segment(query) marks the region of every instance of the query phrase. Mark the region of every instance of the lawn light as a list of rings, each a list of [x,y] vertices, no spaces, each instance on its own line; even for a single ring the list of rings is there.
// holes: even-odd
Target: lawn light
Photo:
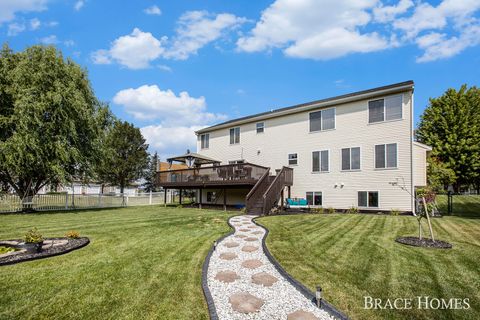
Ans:
[[[213,244],[213,249],[215,252],[217,245],[217,241],[214,241]]]
[[[316,287],[316,291],[315,295],[318,309],[319,308],[321,308],[322,294],[322,289],[319,285],[317,286]]]

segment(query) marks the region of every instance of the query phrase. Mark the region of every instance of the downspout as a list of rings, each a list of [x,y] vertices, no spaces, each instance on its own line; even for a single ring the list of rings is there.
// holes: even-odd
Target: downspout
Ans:
[[[413,132],[413,125],[414,103],[414,86],[412,89],[411,100],[410,121],[410,177],[411,199],[411,207],[412,213],[415,217],[416,216],[415,199],[414,187],[413,176],[413,139],[414,141]]]

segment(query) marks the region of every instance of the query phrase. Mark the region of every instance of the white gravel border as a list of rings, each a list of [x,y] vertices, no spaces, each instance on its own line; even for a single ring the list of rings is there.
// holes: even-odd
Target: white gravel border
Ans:
[[[217,244],[216,250],[212,253],[208,268],[208,286],[215,304],[216,311],[219,319],[263,319],[267,320],[274,319],[287,319],[287,315],[295,311],[300,310],[311,312],[321,320],[333,319],[328,313],[318,308],[285,279],[278,272],[265,255],[262,246],[262,240],[265,235],[265,229],[254,224],[252,220],[255,216],[244,216],[231,217],[230,222],[235,228],[235,233],[227,237]],[[247,292],[265,301],[259,312],[245,314],[234,311],[229,302],[229,296],[240,292]],[[251,283],[251,276],[260,272],[265,272],[279,279],[272,287],[266,287]],[[232,283],[225,283],[214,279],[218,271],[236,271],[241,278]],[[248,269],[241,266],[242,261],[256,259],[263,261],[263,265],[255,269]],[[228,261],[219,258],[220,253],[231,252],[238,255],[236,259]],[[245,245],[252,245],[258,247],[257,251],[248,253],[241,250]],[[237,234],[242,234],[259,239],[255,241],[246,241],[242,238],[235,238]],[[228,248],[223,244],[234,241],[241,245],[237,247]],[[261,230],[261,234],[255,235],[251,232]],[[239,231],[239,229],[249,229],[250,231]]]

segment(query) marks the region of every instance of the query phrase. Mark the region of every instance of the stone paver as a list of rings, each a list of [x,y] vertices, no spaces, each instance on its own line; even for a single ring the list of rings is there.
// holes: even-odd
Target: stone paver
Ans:
[[[259,240],[258,238],[252,237],[248,237],[243,240],[251,242]]]
[[[229,301],[232,306],[233,310],[243,313],[247,313],[258,312],[263,305],[264,304],[264,300],[258,298],[246,292],[241,292],[243,293],[238,293],[234,294],[229,297]]]
[[[225,245],[226,247],[231,248],[239,246],[239,243],[231,241],[232,242],[226,242]]]
[[[320,319],[313,314],[313,313],[302,310],[298,310],[294,312],[289,314],[288,313],[287,320],[317,320]]]
[[[243,262],[242,263],[242,267],[250,269],[254,269],[258,268],[263,265],[262,261],[255,259],[249,259],[251,260],[246,260]]]
[[[226,283],[231,283],[237,280],[238,279],[240,279],[240,277],[236,272],[230,271],[221,271],[216,274],[215,279]]]
[[[243,247],[242,250],[244,252],[253,252],[258,250],[258,247],[250,245],[247,245]]]
[[[220,258],[224,260],[232,260],[237,258],[238,257],[235,253],[228,252],[220,254]]]
[[[252,282],[256,284],[262,285],[268,287],[270,287],[275,284],[278,280],[279,279],[265,272],[261,272],[253,275],[252,276]]]

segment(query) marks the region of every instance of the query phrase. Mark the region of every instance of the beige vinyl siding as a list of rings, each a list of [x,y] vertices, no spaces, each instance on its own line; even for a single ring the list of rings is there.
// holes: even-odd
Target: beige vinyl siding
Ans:
[[[427,164],[426,160],[428,149],[421,145],[414,143],[413,146],[413,162],[414,182],[414,186],[418,187],[422,187],[427,185]]]
[[[243,159],[248,162],[270,167],[273,175],[275,170],[288,165],[288,153],[298,153],[298,165],[291,166],[294,170],[294,183],[292,189],[292,197],[306,198],[306,191],[321,191],[323,196],[323,207],[331,207],[342,209],[357,205],[358,191],[379,191],[379,207],[375,210],[386,210],[395,209],[411,211],[411,169],[411,107],[412,91],[398,93],[403,96],[403,119],[368,124],[368,99],[335,106],[336,118],[335,129],[310,133],[309,126],[309,111],[264,120],[266,129],[264,134],[256,134],[256,121],[241,125],[241,136],[239,144],[229,145],[229,128],[210,131],[210,149],[202,150],[198,146],[198,153],[220,160],[225,164],[230,160]],[[390,144],[397,143],[398,169],[374,169],[374,149],[376,144]],[[342,172],[341,167],[341,148],[360,147],[361,159],[361,170]],[[329,172],[312,172],[312,151],[329,150]],[[404,185],[408,192],[392,184],[392,181]]]

